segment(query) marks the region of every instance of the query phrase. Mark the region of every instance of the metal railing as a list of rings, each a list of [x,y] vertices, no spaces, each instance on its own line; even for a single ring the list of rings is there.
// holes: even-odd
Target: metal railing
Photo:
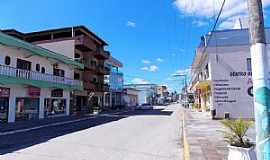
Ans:
[[[50,74],[43,73],[32,71],[20,69],[8,66],[0,65],[0,75],[8,76],[13,77],[29,80],[45,81],[53,83],[62,84],[72,86],[82,87],[82,82],[78,80],[75,80],[68,78],[57,76]]]

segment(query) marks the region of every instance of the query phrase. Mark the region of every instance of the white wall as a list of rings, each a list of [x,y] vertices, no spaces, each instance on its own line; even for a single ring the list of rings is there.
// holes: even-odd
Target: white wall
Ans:
[[[40,71],[42,67],[45,67],[45,70],[47,74],[53,74],[53,65],[54,63],[58,63],[58,67],[59,69],[63,69],[65,72],[65,77],[69,78],[73,78],[73,69],[69,66],[65,64],[54,61],[50,61],[47,59],[46,58],[34,55],[33,55],[27,51],[22,49],[18,49],[5,46],[4,46],[0,44],[0,63],[1,65],[5,65],[4,60],[5,62],[5,57],[7,56],[11,57],[11,63],[10,67],[12,67],[16,68],[17,64],[17,58],[31,62],[31,69],[32,71],[36,71],[36,64],[40,64]]]
[[[240,46],[236,47],[227,47],[217,48],[217,53],[213,52],[209,54],[209,59],[211,66],[210,72],[212,83],[211,85],[212,95],[213,108],[216,109],[217,117],[222,118],[225,112],[229,112],[231,118],[254,118],[253,101],[253,97],[248,94],[248,90],[252,85],[252,77],[250,74],[251,72],[247,70],[247,58],[250,58],[249,46]]]
[[[70,58],[74,59],[75,51],[75,40],[63,40],[65,41],[60,41],[45,43],[37,44],[37,45],[45,48],[60,54],[62,54]]]

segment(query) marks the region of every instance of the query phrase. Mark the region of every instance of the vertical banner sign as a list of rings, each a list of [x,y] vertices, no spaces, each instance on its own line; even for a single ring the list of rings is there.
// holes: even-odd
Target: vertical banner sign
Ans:
[[[248,0],[248,6],[250,18],[249,20],[250,26],[251,53],[252,65],[252,71],[254,98],[255,119],[256,131],[256,142],[257,160],[270,160],[270,111],[269,94],[270,96],[269,83],[269,79],[268,60],[266,48],[265,32],[264,27],[264,22],[262,8],[262,0]]]

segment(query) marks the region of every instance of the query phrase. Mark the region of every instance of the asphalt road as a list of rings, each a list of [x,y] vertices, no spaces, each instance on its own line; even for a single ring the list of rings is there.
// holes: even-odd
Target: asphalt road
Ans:
[[[0,136],[0,159],[7,160],[178,160],[182,159],[181,130],[180,115],[179,108],[181,106],[171,105],[164,108],[157,107],[153,110],[145,111],[136,111],[115,115],[104,115],[93,119],[55,127],[50,127],[22,133],[6,136]]]

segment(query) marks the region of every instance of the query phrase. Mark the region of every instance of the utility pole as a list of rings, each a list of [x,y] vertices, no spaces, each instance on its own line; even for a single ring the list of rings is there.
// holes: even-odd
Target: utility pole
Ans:
[[[270,159],[270,99],[269,81],[268,58],[267,54],[265,34],[264,25],[264,21],[262,7],[262,0],[248,0],[249,17],[249,23],[250,23],[249,27],[251,47],[250,49],[251,53],[252,65],[252,70],[254,98],[255,123],[256,127],[256,144],[257,160],[266,160]]]

